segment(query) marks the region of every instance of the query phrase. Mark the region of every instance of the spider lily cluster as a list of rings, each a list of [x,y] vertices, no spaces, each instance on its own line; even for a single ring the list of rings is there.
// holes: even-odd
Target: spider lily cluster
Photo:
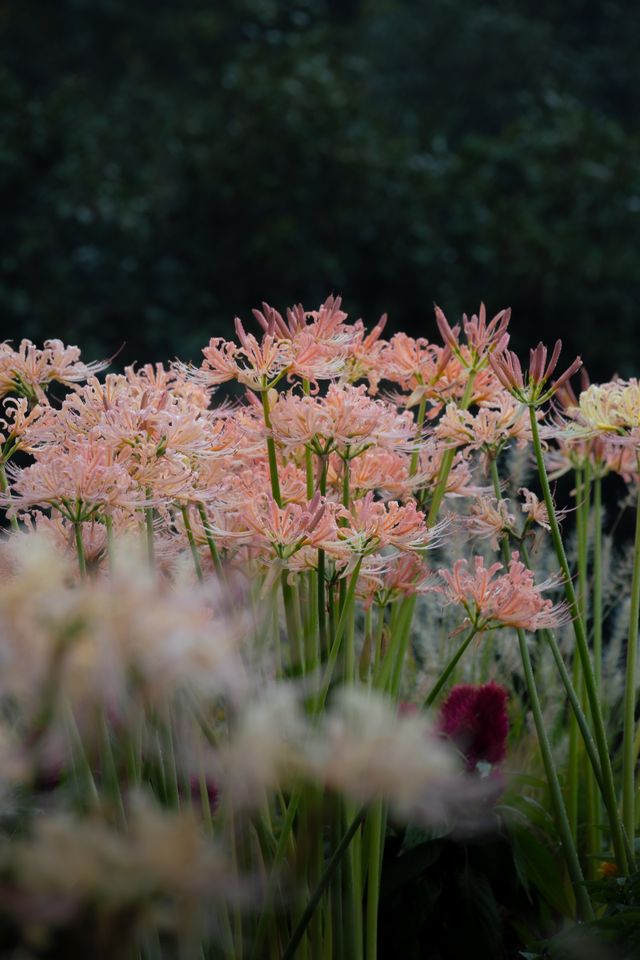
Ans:
[[[156,957],[174,944],[193,957],[376,957],[378,902],[387,823],[479,825],[486,816],[486,791],[479,764],[503,762],[507,731],[504,686],[454,687],[438,721],[426,709],[444,701],[469,649],[497,631],[512,632],[517,647],[575,914],[591,920],[594,911],[583,881],[594,857],[608,858],[622,875],[633,870],[637,809],[636,652],[640,593],[638,534],[627,647],[622,750],[614,759],[600,701],[603,616],[598,604],[598,530],[592,545],[586,532],[592,507],[601,523],[601,482],[611,472],[637,487],[640,389],[635,381],[587,386],[577,398],[569,384],[580,360],[558,373],[560,346],[532,350],[527,373],[508,347],[509,310],[488,321],[484,308],[454,327],[435,309],[442,344],[398,333],[384,340],[385,316],[369,333],[361,320],[350,324],[338,298],[331,297],[317,309],[255,310],[253,333],[237,318],[235,341],[212,338],[199,365],[135,366],[99,377],[106,364],[85,364],[74,346],[0,343],[0,502],[8,523],[0,554],[0,685],[3,806],[20,839],[1,844],[0,870],[10,894],[4,917],[16,942],[37,954],[34,928],[53,952],[75,934],[93,956],[107,956],[119,936],[121,955]],[[541,647],[554,653],[571,728],[570,761],[566,777],[549,742],[532,659]],[[416,681],[412,624],[418,603],[457,619],[435,679]],[[577,478],[578,587],[564,548],[548,477],[572,469]],[[510,447],[535,456],[540,491],[506,499],[500,473]],[[552,577],[538,575],[531,557],[543,537],[551,538],[556,558]],[[476,703],[493,704],[484,733],[472,730]],[[569,625],[576,636],[570,650],[560,649],[554,632]],[[61,852],[76,872],[74,883],[53,866]],[[245,395],[220,398],[223,383],[241,384]],[[474,555],[452,556],[458,543]]]

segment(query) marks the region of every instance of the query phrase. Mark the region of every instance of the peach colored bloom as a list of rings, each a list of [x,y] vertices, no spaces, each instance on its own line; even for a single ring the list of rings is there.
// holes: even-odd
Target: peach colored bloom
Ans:
[[[290,368],[292,360],[290,340],[277,339],[272,333],[265,333],[260,342],[251,334],[246,333],[239,318],[235,318],[235,325],[240,347],[219,337],[211,339],[209,345],[203,349],[204,361],[200,369],[192,372],[192,377],[195,382],[208,387],[215,386],[234,379],[253,390],[260,391],[271,388]]]
[[[430,396],[433,387],[441,377],[451,357],[450,347],[443,347],[430,343],[424,338],[414,339],[403,333],[398,333],[384,346],[381,361],[384,378],[397,383],[405,390],[409,390],[416,393],[416,399],[420,399],[418,395]]]
[[[482,407],[474,414],[467,410],[462,410],[454,404],[449,404],[435,429],[435,434],[438,439],[454,447],[464,446],[469,449],[482,450],[495,455],[511,440],[516,440],[518,447],[523,448],[531,438],[528,410],[503,391],[499,403],[495,405]]]
[[[412,449],[415,443],[415,424],[409,411],[398,413],[395,407],[387,401],[373,399],[368,396],[365,385],[331,384],[325,397],[280,395],[271,412],[274,439],[287,450],[308,446],[317,454],[323,456],[334,450],[349,458],[357,456],[370,446],[393,450]]]
[[[498,576],[503,567],[502,563],[494,563],[486,569],[483,557],[475,556],[473,570],[469,570],[466,558],[458,560],[451,571],[443,569],[438,571],[443,583],[441,590],[448,604],[461,605],[466,612],[469,623],[478,631],[510,627],[532,631],[556,627],[570,619],[565,604],[554,605],[551,600],[542,598],[541,593],[551,585],[548,581],[537,586],[534,581],[534,575],[519,559],[518,553],[514,552],[507,572]]]
[[[471,515],[463,519],[463,523],[472,535],[479,538],[488,538],[493,548],[497,548],[499,541],[504,535],[515,530],[515,517],[509,512],[508,505],[505,500],[496,501],[493,497],[479,497],[473,501],[471,508]]]
[[[347,315],[341,308],[341,298],[331,296],[315,311],[307,311],[300,303],[286,310],[286,321],[279,312],[264,302],[261,310],[253,310],[253,314],[265,333],[283,341],[290,341],[291,363],[288,372],[288,378],[299,377],[316,386],[318,379],[333,379],[345,373],[349,346],[356,334],[355,328],[346,326]]]
[[[49,407],[37,405],[29,409],[29,401],[23,397],[11,397],[2,402],[0,422],[0,463],[6,462],[16,451],[33,452],[38,444],[38,424],[42,422],[49,412]]]
[[[9,502],[12,511],[33,506],[53,506],[72,522],[91,519],[100,511],[117,507],[134,505],[137,498],[128,473],[121,464],[115,462],[104,445],[98,442],[69,440],[65,443],[41,452],[36,463],[22,469],[9,468],[12,492]]]
[[[360,319],[353,326],[353,336],[349,344],[346,379],[351,383],[366,378],[369,382],[369,391],[372,395],[377,393],[379,380],[384,376],[384,369],[383,354],[386,342],[380,339],[387,321],[387,315],[383,314],[376,324],[368,334]]]
[[[443,530],[446,524],[441,523],[429,528],[426,525],[424,512],[418,510],[414,501],[401,505],[396,501],[375,501],[373,495],[370,491],[364,498],[353,500],[348,511],[344,509],[340,514],[341,521],[345,521],[345,526],[338,526],[337,533],[339,539],[354,557],[362,556],[391,547],[398,551],[415,551],[438,545]],[[330,554],[334,545],[330,544],[325,547]]]
[[[557,366],[562,346],[561,340],[557,340],[550,359],[547,364],[547,348],[541,343],[534,349],[530,350],[530,362],[526,380],[523,374],[519,359],[515,353],[507,350],[489,355],[489,363],[493,372],[504,388],[520,401],[529,405],[539,405],[545,402],[564,384],[572,377],[583,364],[579,357],[552,383],[548,383]]]
[[[473,314],[470,319],[464,313],[462,324],[466,344],[460,343],[460,326],[451,328],[442,310],[435,305],[436,324],[445,343],[464,366],[470,369],[478,369],[486,364],[488,357],[493,353],[499,353],[505,350],[509,340],[509,336],[506,331],[510,320],[510,309],[502,310],[487,323],[485,305],[481,303],[478,315]]]
[[[414,553],[402,553],[392,557],[373,558],[381,562],[378,569],[367,567],[365,559],[360,571],[357,594],[367,608],[374,604],[383,607],[400,599],[419,594],[424,594],[433,588],[435,580],[422,557]]]
[[[549,517],[545,503],[539,499],[535,493],[523,487],[518,491],[523,497],[522,511],[527,515],[528,520],[535,523],[550,531]],[[555,511],[559,520],[566,516],[566,511]]]
[[[458,452],[455,457],[447,478],[445,496],[455,497],[476,496],[484,492],[484,488],[477,486],[473,481],[470,467],[463,452]],[[420,453],[418,471],[425,479],[423,486],[425,490],[433,490],[439,481],[442,461],[447,449],[446,445],[430,438],[424,445]]]
[[[96,362],[87,364],[80,360],[80,350],[74,346],[65,346],[59,339],[46,340],[42,349],[37,348],[31,341],[23,339],[15,351],[7,340],[0,344],[0,397],[10,393],[16,393],[31,399],[43,399],[45,390],[53,380],[67,385],[84,380],[108,366],[108,361]]]

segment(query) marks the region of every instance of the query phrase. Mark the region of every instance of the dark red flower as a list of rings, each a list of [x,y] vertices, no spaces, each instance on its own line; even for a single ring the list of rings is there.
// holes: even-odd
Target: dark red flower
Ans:
[[[508,720],[506,708],[508,693],[505,688],[494,682],[481,685],[457,685],[451,691],[441,708],[438,727],[441,733],[452,739],[466,758],[468,770],[474,770],[478,762],[485,762],[493,765],[502,761],[506,754],[506,744],[508,733]]]

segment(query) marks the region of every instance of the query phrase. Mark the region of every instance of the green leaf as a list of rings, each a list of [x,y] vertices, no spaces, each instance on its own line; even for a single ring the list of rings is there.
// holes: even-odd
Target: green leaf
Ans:
[[[514,862],[519,877],[528,893],[532,883],[554,910],[560,912],[565,916],[572,916],[573,909],[562,880],[562,874],[556,861],[546,845],[539,841],[534,834],[522,829],[512,830],[512,842]]]

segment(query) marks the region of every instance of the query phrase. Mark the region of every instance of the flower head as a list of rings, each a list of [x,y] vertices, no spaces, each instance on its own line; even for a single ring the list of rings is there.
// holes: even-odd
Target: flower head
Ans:
[[[467,560],[462,558],[455,563],[452,571],[442,569],[438,572],[445,585],[440,589],[448,603],[461,605],[467,613],[468,620],[478,632],[505,627],[534,631],[545,628],[552,628],[568,620],[567,608],[562,604],[554,605],[551,600],[541,598],[542,591],[552,585],[548,582],[536,585],[534,581],[534,574],[519,559],[518,553],[514,551],[507,573],[498,575],[503,568],[502,564],[497,562],[486,568],[482,556],[475,556],[473,570],[469,570]]]
[[[506,756],[506,745],[509,727],[506,708],[508,693],[504,687],[494,682],[479,685],[460,684],[453,688],[440,709],[439,728],[442,733],[454,741],[466,758],[468,770],[473,771],[479,762],[494,764],[500,763]]]
[[[550,379],[556,369],[562,346],[561,340],[557,340],[550,359],[547,364],[547,347],[541,343],[534,349],[530,350],[530,359],[529,368],[525,379],[517,354],[507,350],[489,356],[489,364],[494,374],[505,389],[524,404],[537,406],[547,401],[582,366],[582,361],[578,356],[556,380],[549,384]]]

